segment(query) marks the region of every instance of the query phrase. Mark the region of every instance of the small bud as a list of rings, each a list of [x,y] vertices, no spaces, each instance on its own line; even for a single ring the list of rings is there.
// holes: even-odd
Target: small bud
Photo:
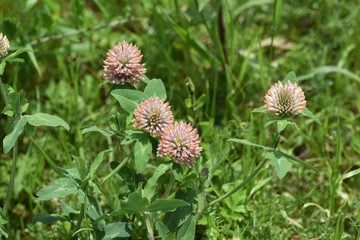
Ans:
[[[8,50],[10,47],[10,46],[9,42],[7,38],[4,34],[0,32],[0,57],[3,57],[7,55],[8,51]]]

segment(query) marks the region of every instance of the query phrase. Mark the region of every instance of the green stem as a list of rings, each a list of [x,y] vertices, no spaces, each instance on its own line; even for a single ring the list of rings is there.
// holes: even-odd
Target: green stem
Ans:
[[[18,152],[18,141],[16,141],[13,150],[13,155],[11,165],[11,169],[10,180],[7,191],[3,209],[3,211],[6,215],[9,207],[10,202],[12,197],[13,192],[15,175],[17,158]],[[1,77],[0,78],[0,91],[5,104],[6,106],[8,103],[8,99]],[[14,121],[14,126],[16,123],[16,121]]]
[[[249,182],[253,179],[265,164],[265,163],[269,160],[265,158],[256,168],[247,178],[236,187],[234,189],[227,193],[215,200],[211,202],[210,202],[208,206],[211,206],[216,204],[220,202],[233,194],[242,188]]]
[[[153,228],[151,224],[149,215],[145,213],[144,216],[147,229],[147,233],[148,237],[149,240],[154,240],[154,233]]]
[[[1,94],[3,98],[5,105],[9,104],[8,103],[8,100],[6,92],[3,84],[2,81],[1,76],[0,78],[0,88]]]
[[[13,149],[13,156],[11,164],[11,170],[9,186],[8,187],[3,210],[6,215],[9,207],[10,202],[12,197],[14,186],[14,182],[15,176],[16,166],[18,151],[18,141],[16,141],[16,142]]]
[[[114,169],[105,177],[104,178],[101,182],[100,185],[101,185],[105,182],[120,170],[130,159],[130,157],[125,158],[115,169]]]
[[[85,212],[85,205],[86,201],[86,197],[85,195],[84,201],[85,202],[81,204],[81,208],[79,218],[76,226],[76,230],[73,236],[75,236],[75,235],[78,231],[80,229],[81,225]]]

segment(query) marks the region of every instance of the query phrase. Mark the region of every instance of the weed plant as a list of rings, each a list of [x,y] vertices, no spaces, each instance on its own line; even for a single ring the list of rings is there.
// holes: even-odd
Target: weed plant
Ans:
[[[0,239],[337,239],[360,239],[360,194],[357,189],[360,183],[360,128],[357,124],[360,118],[360,64],[358,42],[360,31],[359,4],[355,1],[287,1],[277,0],[241,1],[231,0],[211,1],[207,0],[91,1],[22,1],[2,0],[0,4],[0,78],[1,102],[0,135],[3,142],[0,157]]]

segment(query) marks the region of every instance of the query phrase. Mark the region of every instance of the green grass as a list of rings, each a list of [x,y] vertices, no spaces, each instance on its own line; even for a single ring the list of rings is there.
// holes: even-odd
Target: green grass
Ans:
[[[265,93],[272,83],[283,79],[288,72],[295,71],[305,92],[308,108],[321,120],[322,126],[304,117],[295,117],[301,131],[288,127],[281,140],[281,150],[294,155],[317,168],[318,174],[297,163],[282,181],[276,176],[272,165],[268,165],[243,189],[204,213],[197,226],[197,239],[229,239],[234,236],[243,239],[360,239],[360,233],[360,175],[358,170],[360,166],[360,128],[358,123],[360,118],[360,50],[357,46],[360,32],[360,5],[353,1],[237,1],[233,0],[211,1],[101,1],[18,1],[5,0],[0,3],[0,30],[8,36],[13,50],[19,47],[31,47],[34,52],[21,54],[26,63],[7,66],[2,80],[18,90],[24,89],[30,104],[27,113],[44,112],[60,116],[72,127],[69,132],[38,127],[33,139],[24,136],[19,143],[19,155],[9,230],[10,239],[67,239],[68,225],[60,223],[51,225],[30,224],[34,215],[40,213],[59,213],[59,201],[34,202],[37,191],[59,176],[49,162],[65,167],[71,164],[73,155],[91,159],[99,152],[118,145],[114,139],[81,134],[81,129],[94,125],[108,129],[110,115],[121,109],[107,95],[110,89],[109,84],[102,85],[102,65],[108,49],[120,40],[135,42],[141,49],[149,78],[161,78],[166,86],[169,101],[177,119],[193,122],[199,129],[204,149],[202,166],[211,166],[211,180],[207,189],[208,198],[212,200],[230,190],[235,183],[239,183],[249,175],[261,161],[263,154],[258,149],[227,142],[228,138],[235,137],[266,145],[271,143],[269,129],[263,126],[270,117],[263,114],[250,113],[253,108],[262,106]],[[11,155],[0,154],[0,198],[3,203],[9,178]],[[11,128],[2,114],[0,135],[2,140]],[[197,108],[187,108],[185,103],[188,98],[198,102]],[[186,84],[187,77],[193,82],[196,91],[192,94]],[[109,184],[108,194],[119,192],[118,186]],[[103,195],[104,206],[112,201],[111,197]],[[77,202],[74,197],[67,202]],[[109,170],[104,167],[103,176]]]

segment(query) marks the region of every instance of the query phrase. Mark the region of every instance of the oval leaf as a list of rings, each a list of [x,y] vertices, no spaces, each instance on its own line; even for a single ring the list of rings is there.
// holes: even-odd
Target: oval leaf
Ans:
[[[120,239],[126,238],[127,239],[130,237],[133,231],[133,227],[131,223],[123,222],[119,222],[117,223],[111,223],[105,226],[104,230],[105,231],[100,233],[97,239],[105,240]]]
[[[152,145],[148,139],[145,141],[137,141],[135,144],[134,148],[135,166],[137,173],[142,173],[140,172],[144,171],[146,165],[150,157],[150,153],[152,152]]]
[[[27,122],[26,118],[21,118],[16,124],[14,127],[14,128],[11,133],[6,136],[3,140],[3,149],[5,154],[9,152],[12,149],[16,142],[18,138],[21,134],[22,133]]]
[[[135,109],[136,109],[138,105],[135,101],[118,94],[114,93],[114,91],[112,91],[111,94],[119,103],[122,108],[127,112],[130,114],[132,114]]]
[[[177,240],[191,240],[195,239],[195,234],[196,220],[194,216],[192,216],[187,219],[187,220],[180,228],[176,236]]]
[[[71,194],[74,194],[78,192],[78,189],[76,184],[74,180],[69,178],[59,178],[61,179],[57,179],[50,184],[50,185],[43,188],[38,191],[37,194],[38,197],[36,201],[44,201],[49,200],[53,198],[62,198]]]
[[[59,126],[64,127],[68,132],[70,128],[69,126],[63,119],[59,118],[59,117],[44,113],[35,113],[37,114],[29,115],[25,115],[24,118],[26,118],[28,123],[33,126],[44,126],[55,127]]]
[[[151,212],[167,212],[172,211],[180,207],[184,206],[189,205],[188,203],[182,200],[178,199],[160,199],[162,200],[157,200],[149,205],[146,209],[146,211]]]
[[[291,168],[292,164],[290,161],[281,154],[280,154],[277,152],[272,151],[266,153],[266,157],[270,159],[275,168],[276,173],[281,180],[287,173]]]
[[[148,84],[144,90],[144,93],[149,97],[158,97],[165,100],[167,96],[166,93],[165,87],[161,79],[152,79]]]
[[[82,134],[85,134],[89,132],[96,132],[101,133],[103,136],[108,137],[109,137],[115,134],[113,133],[115,132],[111,131],[102,129],[96,126],[91,126],[93,127],[89,127],[82,130]]]

